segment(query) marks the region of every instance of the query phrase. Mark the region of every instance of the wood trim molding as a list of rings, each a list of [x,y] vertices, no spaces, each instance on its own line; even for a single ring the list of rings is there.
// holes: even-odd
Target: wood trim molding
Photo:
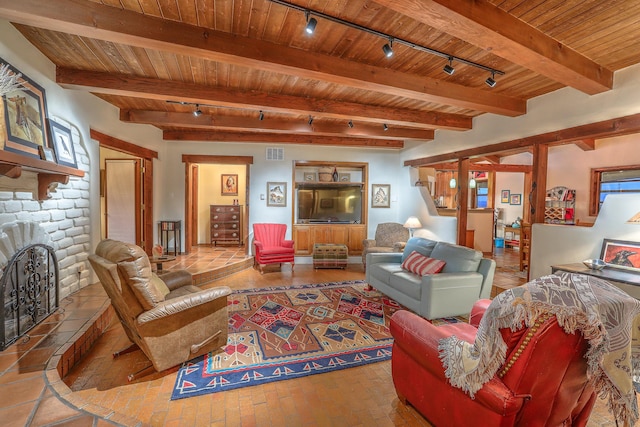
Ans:
[[[122,152],[149,160],[158,158],[158,153],[155,151],[147,149],[126,141],[113,137],[90,128],[90,137],[95,140],[98,141],[100,146]]]

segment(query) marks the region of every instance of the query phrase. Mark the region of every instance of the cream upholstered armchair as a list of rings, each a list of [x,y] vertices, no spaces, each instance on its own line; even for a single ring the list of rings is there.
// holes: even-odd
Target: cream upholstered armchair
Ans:
[[[390,223],[381,223],[376,227],[375,239],[366,239],[363,241],[362,262],[366,270],[366,255],[369,253],[379,253],[402,252],[410,235],[409,230],[401,224],[389,222]]]
[[[192,285],[191,275],[185,270],[172,271],[159,276],[152,272],[150,262],[143,249],[135,245],[108,239],[99,243],[94,254],[89,256],[89,260],[111,301],[113,307],[128,337],[134,344],[122,352],[115,353],[114,357],[139,347],[150,360],[153,365],[128,376],[130,381],[136,377],[150,372],[151,368],[162,371],[198,356],[218,349],[226,345],[228,328],[227,297],[231,292],[230,288],[223,286],[204,290]]]

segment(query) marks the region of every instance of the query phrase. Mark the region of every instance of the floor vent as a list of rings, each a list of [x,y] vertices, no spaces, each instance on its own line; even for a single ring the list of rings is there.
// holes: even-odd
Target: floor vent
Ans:
[[[266,160],[275,161],[283,161],[284,159],[284,148],[270,147],[269,146],[266,150]]]

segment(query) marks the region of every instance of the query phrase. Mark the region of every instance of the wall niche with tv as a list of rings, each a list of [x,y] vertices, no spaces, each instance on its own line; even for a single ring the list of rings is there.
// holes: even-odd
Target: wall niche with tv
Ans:
[[[350,256],[361,252],[362,239],[366,238],[366,224],[368,200],[367,163],[345,162],[294,161],[293,174],[294,187],[292,208],[294,241],[296,241],[296,253],[299,255],[312,254],[314,243],[334,243],[347,245]]]

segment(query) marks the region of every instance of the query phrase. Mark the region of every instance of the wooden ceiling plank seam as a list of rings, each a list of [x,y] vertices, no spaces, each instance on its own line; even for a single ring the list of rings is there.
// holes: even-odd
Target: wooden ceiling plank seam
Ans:
[[[553,80],[591,95],[610,90],[613,84],[613,72],[548,36],[544,33],[484,0],[429,0],[418,2],[411,0],[378,0],[379,3],[398,12],[415,18],[424,23],[487,50],[498,56],[532,70]]]
[[[181,22],[182,20],[176,0],[157,0],[159,5],[162,18],[174,21]]]
[[[285,113],[309,114],[328,117],[348,118],[412,127],[431,129],[436,128],[462,130],[470,129],[472,125],[471,118],[456,115],[370,106],[348,102],[262,93],[253,91],[247,92],[225,88],[215,87],[164,80],[79,70],[74,70],[56,67],[56,81],[63,87],[117,95],[208,104],[214,104],[227,107],[242,108],[268,109]]]
[[[37,0],[22,0],[18,3],[8,0],[0,0],[0,16],[16,22],[98,38],[116,43],[130,44],[182,54],[192,55],[214,60],[259,68],[271,72],[292,74],[378,92],[403,96],[429,102],[436,102],[516,117],[526,112],[526,101],[494,92],[461,86],[431,78],[411,75],[387,69],[356,63],[338,58],[298,50],[258,40],[253,40],[219,31],[200,28],[178,22],[164,20],[128,11],[89,2],[79,3],[73,0],[57,0],[53,7],[46,8]]]
[[[594,140],[626,135],[640,132],[640,113],[573,127],[498,143],[477,147],[416,159],[404,161],[404,166],[426,166],[431,164],[452,161],[462,158],[473,158],[487,155],[498,154],[513,150],[520,151],[538,145],[557,145],[577,142],[584,144],[583,140],[594,139]]]

